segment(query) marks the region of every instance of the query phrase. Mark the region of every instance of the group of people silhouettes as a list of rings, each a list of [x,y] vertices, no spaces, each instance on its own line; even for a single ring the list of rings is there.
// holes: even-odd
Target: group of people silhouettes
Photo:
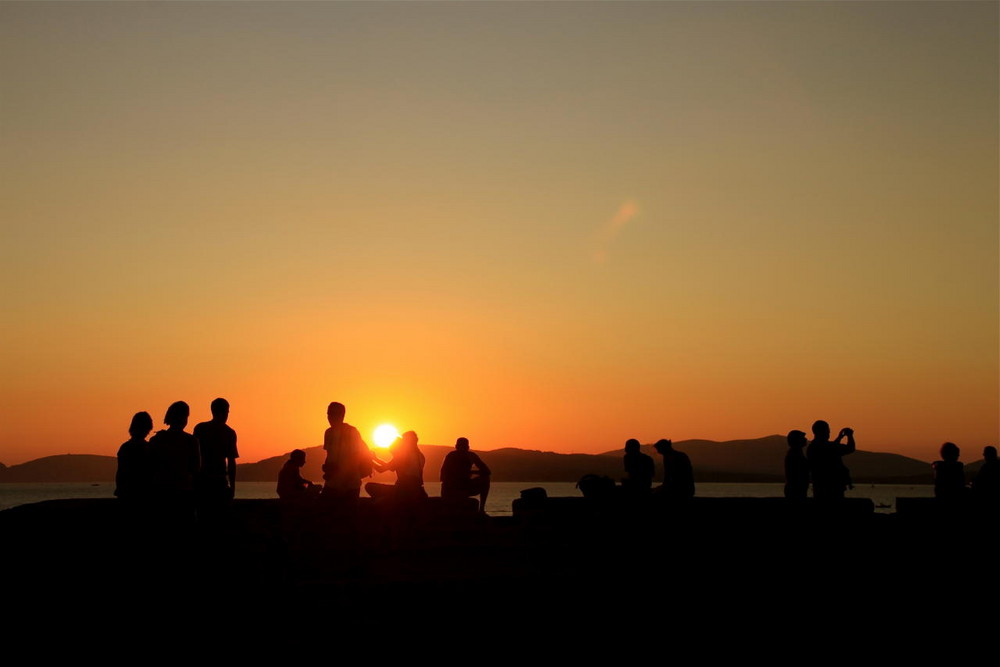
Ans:
[[[119,447],[115,495],[134,506],[149,505],[172,511],[181,515],[197,512],[208,514],[225,506],[234,496],[236,485],[237,434],[227,423],[230,407],[228,401],[219,397],[211,403],[212,420],[197,424],[191,434],[185,431],[190,415],[188,403],[179,401],[169,405],[163,420],[167,428],[158,431],[147,441],[147,437],[153,429],[153,421],[148,412],[139,412],[133,416],[129,429],[130,439]]]
[[[843,499],[847,490],[853,487],[849,470],[843,461],[843,457],[856,452],[853,428],[842,428],[836,439],[831,441],[831,429],[826,421],[818,420],[812,426],[813,440],[809,443],[804,432],[799,430],[790,431],[787,436],[788,448],[785,459],[785,497],[794,500],[806,498],[810,483],[813,487],[813,497],[822,501]]]
[[[277,490],[280,499],[291,501],[301,501],[315,498],[330,504],[350,507],[358,502],[363,479],[372,475],[374,471],[396,473],[396,484],[369,482],[363,486],[371,498],[393,501],[399,505],[413,504],[427,498],[424,483],[423,471],[426,460],[418,445],[418,435],[412,431],[405,432],[389,446],[390,461],[383,461],[370,450],[355,427],[345,422],[346,409],[342,403],[332,402],[327,411],[329,426],[324,435],[325,461],[323,465],[323,485],[302,478],[300,471],[305,462],[305,452],[294,449],[279,475]],[[484,513],[490,487],[490,470],[478,455],[470,451],[468,438],[457,439],[455,450],[447,455],[441,469],[442,497],[450,499],[465,499],[479,495],[479,510]]]
[[[640,451],[640,442],[635,439],[629,439],[625,445],[624,467],[626,475],[622,480],[622,489],[627,497],[641,498],[654,494],[665,500],[680,501],[693,498],[695,494],[693,467],[687,454],[674,449],[671,439],[661,439],[654,444],[654,450],[662,456],[664,469],[663,484],[654,491],[652,485],[655,469],[653,459]]]
[[[164,417],[165,428],[146,440],[154,425],[148,412],[135,413],[129,426],[130,439],[119,447],[115,495],[131,504],[171,508],[181,514],[206,513],[223,508],[234,496],[236,485],[237,434],[227,423],[231,405],[221,397],[211,402],[212,419],[195,426],[192,433],[185,432],[191,409],[183,400],[170,405]],[[396,484],[370,482],[364,485],[367,495],[405,505],[426,499],[423,471],[426,460],[418,445],[418,435],[412,431],[405,432],[388,448],[392,458],[384,462],[369,449],[356,428],[345,422],[346,406],[332,401],[327,410],[329,427],[324,434],[323,484],[315,484],[300,475],[307,456],[303,450],[294,450],[278,475],[277,493],[281,499],[293,501],[321,500],[334,505],[351,506],[358,502],[363,480],[375,472],[395,472]],[[811,442],[803,431],[793,430],[787,434],[788,448],[785,458],[785,498],[805,500],[811,483],[815,499],[822,501],[841,500],[852,486],[851,475],[842,458],[856,452],[853,428],[843,428],[832,441],[830,425],[820,419],[813,424]],[[663,485],[652,490],[655,467],[651,457],[641,452],[639,440],[631,439],[625,443],[623,490],[629,497],[657,496],[674,502],[695,497],[694,471],[688,455],[674,449],[671,440],[661,439],[653,447],[663,458]],[[490,489],[490,468],[470,449],[468,439],[461,437],[444,460],[440,473],[442,498],[459,500],[479,496],[479,511],[484,512]],[[941,460],[933,462],[935,497],[956,501],[969,495],[959,448],[950,442],[941,446]],[[983,449],[984,463],[970,486],[972,496],[993,504],[1000,502],[1000,467],[995,446]]]
[[[856,451],[853,428],[842,428],[835,440],[830,440],[831,431],[828,422],[818,420],[813,425],[813,440],[809,442],[804,432],[797,430],[790,431],[787,436],[788,448],[785,459],[785,497],[791,499],[805,499],[811,482],[813,489],[813,497],[820,500],[832,500],[843,499],[847,490],[853,487],[849,470],[842,458]],[[997,448],[992,446],[985,447],[983,453],[984,462],[969,488],[966,483],[963,464],[959,461],[960,451],[955,443],[945,442],[940,449],[941,460],[933,462],[935,497],[947,502],[958,502],[971,496],[980,501],[994,505],[1000,502],[1000,463],[997,459]]]
[[[948,504],[958,504],[970,498],[982,503],[995,507],[1000,503],[1000,462],[997,457],[997,448],[993,446],[986,446],[983,451],[983,463],[969,486],[966,482],[964,466],[959,460],[961,450],[954,443],[946,442],[940,448],[941,460],[933,462],[935,497]]]

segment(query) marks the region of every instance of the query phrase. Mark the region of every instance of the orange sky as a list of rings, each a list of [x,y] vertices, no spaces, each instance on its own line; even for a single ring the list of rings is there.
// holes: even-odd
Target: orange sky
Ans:
[[[512,446],[568,452],[606,452],[628,439],[752,438],[809,426],[817,418],[857,429],[859,447],[932,459],[943,440],[953,440],[972,461],[1000,432],[1000,215],[998,211],[998,4],[992,3],[4,3],[0,4],[0,269],[4,318],[0,331],[0,460],[9,465],[56,452],[114,454],[135,411],[148,410],[158,425],[169,402],[187,400],[197,423],[217,395],[228,398],[246,462],[321,442],[327,402],[339,399],[367,438],[381,421],[417,431],[423,443],[450,444],[462,434],[478,449]]]

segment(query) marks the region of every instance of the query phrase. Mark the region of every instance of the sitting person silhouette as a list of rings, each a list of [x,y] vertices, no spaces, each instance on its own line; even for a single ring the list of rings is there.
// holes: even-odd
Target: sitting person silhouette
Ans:
[[[152,417],[146,412],[139,412],[134,415],[128,430],[131,439],[121,445],[117,454],[116,487],[114,495],[120,499],[132,502],[146,499],[150,492],[150,466],[149,443],[145,440],[153,427]]]
[[[673,449],[671,439],[661,439],[654,445],[654,449],[663,457],[664,475],[664,482],[656,492],[660,497],[670,500],[689,500],[695,496],[695,486],[693,474],[693,467],[687,454]]]
[[[1000,505],[1000,462],[998,456],[997,448],[993,446],[986,446],[983,451],[983,463],[973,480],[972,488],[978,502],[994,506]]]
[[[628,439],[625,444],[624,466],[626,475],[622,480],[622,488],[628,496],[647,496],[651,491],[653,478],[655,474],[655,466],[653,458],[641,452],[639,440],[634,439]]]
[[[807,448],[806,454],[813,486],[813,497],[819,500],[839,500],[844,498],[846,490],[852,487],[849,471],[843,462],[842,457],[854,453],[856,449],[853,428],[843,428],[835,441],[830,441],[830,425],[825,421],[817,419],[812,428],[814,438]],[[840,444],[844,438],[848,439],[846,444]]]
[[[479,513],[485,513],[486,502],[490,488],[490,479],[491,471],[478,455],[470,451],[469,439],[460,436],[456,442],[454,451],[448,453],[443,462],[440,473],[442,497],[448,499],[463,499],[473,496],[479,496]]]
[[[289,459],[283,466],[279,474],[276,492],[280,499],[296,501],[317,497],[321,486],[315,484],[301,476],[301,469],[306,461],[306,453],[300,449],[291,451]]]
[[[784,465],[786,482],[784,489],[784,494],[787,499],[800,500],[806,499],[809,485],[809,465],[805,455],[805,448],[807,444],[806,434],[798,430],[792,430],[787,434],[788,449],[785,456]]]
[[[964,497],[966,491],[965,487],[964,466],[959,460],[960,450],[958,446],[950,442],[945,442],[940,449],[940,455],[942,460],[936,461],[932,464],[934,472],[934,490],[936,498],[946,501],[956,501]]]
[[[406,431],[389,447],[393,458],[388,462],[384,462],[375,457],[371,458],[377,472],[395,471],[397,478],[396,484],[392,485],[370,482],[365,485],[365,491],[373,498],[388,498],[406,502],[426,498],[427,495],[423,487],[423,470],[425,458],[418,446],[418,437],[414,431]]]

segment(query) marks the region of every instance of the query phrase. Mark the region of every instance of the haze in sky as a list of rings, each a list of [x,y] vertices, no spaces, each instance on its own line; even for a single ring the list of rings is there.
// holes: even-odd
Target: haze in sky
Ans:
[[[422,443],[450,444],[461,434],[480,450],[508,446],[569,452],[606,452],[628,439],[745,438],[808,428],[816,418],[856,429],[859,447],[932,459],[943,440],[956,441],[969,461],[998,439],[1000,392],[998,256],[998,4],[994,2],[332,3],[5,3],[0,3],[0,273],[4,317],[0,358],[0,459],[7,465],[58,452],[114,454],[134,412],[148,409],[157,425],[175,399],[192,404],[192,424],[207,419],[212,398],[229,398],[244,462],[321,443],[329,401],[342,401],[367,440],[381,422],[417,432]]]

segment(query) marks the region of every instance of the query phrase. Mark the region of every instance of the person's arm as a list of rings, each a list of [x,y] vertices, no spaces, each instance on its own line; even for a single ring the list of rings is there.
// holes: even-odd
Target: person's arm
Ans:
[[[394,463],[394,459],[388,462],[383,461],[374,454],[370,454],[372,467],[378,472],[383,473],[395,469]]]
[[[239,457],[237,445],[237,435],[235,431],[232,431],[232,440],[231,449],[227,458],[227,473],[229,480],[232,497],[235,497],[236,483],[236,458]]]
[[[359,456],[358,462],[360,469],[361,477],[371,477],[375,462],[379,460],[362,438],[359,431],[355,428],[352,435],[355,439],[355,446]]]
[[[192,475],[198,475],[201,470],[201,459],[202,461],[200,439],[198,435],[200,424],[195,426],[192,432],[192,438],[193,444],[190,448],[188,464]]]
[[[191,467],[191,473],[197,475],[201,469],[201,455],[200,442],[197,437],[192,435],[192,439],[193,443],[191,448],[189,464]]]
[[[491,475],[491,472],[488,466],[474,453],[470,452],[472,459],[473,463],[476,465],[478,474],[481,475]]]
[[[841,455],[847,455],[855,452],[856,450],[853,428],[845,428],[840,431],[836,440],[837,445],[839,445],[841,449]],[[841,440],[845,438],[847,439],[847,445],[841,445]]]

